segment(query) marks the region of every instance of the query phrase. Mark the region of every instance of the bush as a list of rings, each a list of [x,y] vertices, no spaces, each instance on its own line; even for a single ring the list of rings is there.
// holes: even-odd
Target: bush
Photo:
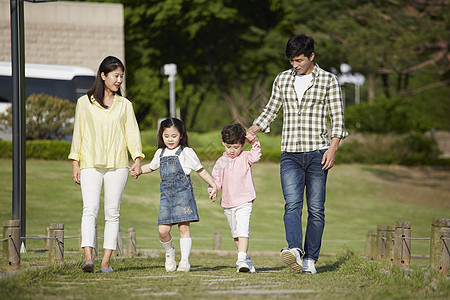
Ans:
[[[431,165],[450,166],[450,159],[438,159],[440,152],[435,140],[419,133],[412,133],[401,135],[387,134],[383,135],[377,134],[368,134],[364,135],[356,133],[342,141],[336,156],[337,163],[387,164],[412,165]],[[70,142],[51,140],[34,140],[26,142],[26,157],[31,158],[53,160],[66,160],[70,151]],[[195,150],[199,158],[203,162],[214,162],[222,155],[224,150],[222,148],[208,147],[196,147]],[[262,150],[261,162],[270,162],[279,163],[280,159],[280,150]],[[12,158],[12,141],[0,141],[0,158],[4,158],[8,159]],[[157,148],[153,146],[144,146],[143,152],[146,156],[146,162],[152,159]]]
[[[31,94],[26,100],[26,140],[54,139],[63,140],[68,134],[72,133],[73,127],[73,120],[75,109],[75,104],[69,101],[43,94]],[[12,127],[12,106],[4,113],[0,114],[0,124],[3,128]]]
[[[358,105],[353,105],[346,108],[345,115],[345,120],[346,128],[359,132],[370,133],[394,133],[401,134],[413,131],[424,132],[432,128],[431,121],[428,115],[423,113],[417,106],[412,104],[412,100],[407,98],[387,98],[383,96],[378,98],[373,102],[363,102]]]
[[[12,158],[12,142],[10,141],[6,141],[0,140],[0,158]]]
[[[419,133],[409,133],[404,135],[384,134],[368,134],[364,135],[358,134],[352,134],[350,139],[343,141],[336,155],[337,162],[342,163],[388,164],[411,165],[430,165],[449,164],[442,160],[438,159],[440,152],[436,141],[432,138],[427,137],[423,134]]]
[[[68,159],[68,155],[70,150],[71,143],[65,141],[47,140],[35,140],[31,141],[26,141],[26,158],[30,158],[52,160],[63,160]],[[12,158],[12,142],[0,140],[0,158]]]

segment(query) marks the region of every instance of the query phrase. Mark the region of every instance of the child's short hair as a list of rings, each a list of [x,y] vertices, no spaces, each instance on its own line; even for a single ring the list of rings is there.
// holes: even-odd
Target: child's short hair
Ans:
[[[179,145],[183,146],[188,147],[188,138],[186,129],[184,123],[180,120],[176,118],[170,118],[163,120],[160,124],[157,136],[158,142],[157,140],[158,148],[164,148],[165,146],[163,138],[163,133],[166,128],[169,128],[173,126],[176,127],[180,134],[181,138],[179,144]]]
[[[231,124],[233,125],[228,125],[224,127],[221,133],[223,142],[229,144],[245,144],[245,140],[246,132],[245,128],[240,124]]]

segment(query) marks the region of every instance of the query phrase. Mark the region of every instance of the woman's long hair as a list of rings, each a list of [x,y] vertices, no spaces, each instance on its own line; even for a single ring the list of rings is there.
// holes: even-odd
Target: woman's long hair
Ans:
[[[105,85],[104,81],[101,76],[102,72],[107,77],[108,73],[120,67],[124,73],[125,72],[125,68],[123,63],[117,58],[113,56],[107,56],[101,63],[97,72],[96,78],[94,83],[87,93],[89,99],[92,103],[91,97],[93,96],[95,99],[101,106],[106,108],[106,105],[104,103],[104,97]],[[117,92],[120,96],[121,94],[120,88]]]
[[[158,139],[158,148],[162,148],[166,147],[164,143],[163,137],[163,133],[165,129],[174,126],[176,127],[180,134],[180,140],[179,144],[180,146],[189,147],[188,144],[188,138],[186,129],[184,123],[180,120],[176,118],[170,118],[163,120],[160,124],[160,125],[157,137]]]

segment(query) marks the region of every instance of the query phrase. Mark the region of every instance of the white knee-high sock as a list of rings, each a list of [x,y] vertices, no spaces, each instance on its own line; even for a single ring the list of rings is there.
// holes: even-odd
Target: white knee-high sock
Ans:
[[[172,242],[172,238],[170,241],[166,242],[164,242],[160,241],[166,252],[168,252],[173,249]]]
[[[190,237],[186,238],[180,238],[180,244],[181,256],[181,260],[186,260],[188,261],[192,246],[192,238]]]

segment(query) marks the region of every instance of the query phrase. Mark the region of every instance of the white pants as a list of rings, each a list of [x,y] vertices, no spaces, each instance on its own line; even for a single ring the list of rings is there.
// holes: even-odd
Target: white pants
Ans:
[[[81,247],[95,247],[95,224],[99,209],[102,184],[104,181],[104,211],[105,217],[104,240],[103,248],[112,250],[116,249],[119,226],[120,207],[121,199],[128,177],[128,168],[117,169],[95,168],[89,168],[81,170],[80,180],[83,203],[83,211],[81,225],[81,234],[82,238]]]
[[[231,208],[224,208],[224,213],[226,217],[230,227],[231,233],[233,238],[244,237],[249,237],[249,232],[250,218],[252,210],[253,204],[253,200],[237,207]]]

